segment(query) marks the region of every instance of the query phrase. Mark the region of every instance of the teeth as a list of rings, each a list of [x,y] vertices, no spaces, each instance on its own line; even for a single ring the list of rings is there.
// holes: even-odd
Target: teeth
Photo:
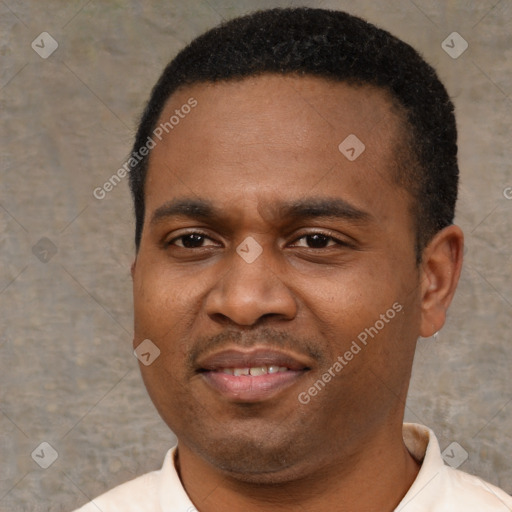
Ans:
[[[268,373],[268,371],[267,367],[254,367],[250,369],[250,375],[253,376],[258,376],[263,375]]]
[[[285,372],[290,370],[286,367],[281,367],[272,365],[270,366],[262,366],[247,368],[224,368],[220,371],[223,373],[236,376],[259,376],[267,374],[272,374],[280,372]]]

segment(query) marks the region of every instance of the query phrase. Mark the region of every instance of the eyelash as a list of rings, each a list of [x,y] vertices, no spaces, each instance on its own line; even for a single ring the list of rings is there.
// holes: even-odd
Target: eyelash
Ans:
[[[294,243],[308,236],[320,235],[331,241],[335,242],[337,246],[345,247],[349,247],[352,245],[347,242],[341,240],[335,237],[332,233],[319,231],[312,232],[306,233],[296,238],[293,242]],[[179,240],[185,237],[193,235],[198,235],[203,237],[207,239],[214,240],[206,234],[200,231],[191,231],[193,232],[185,233],[172,239],[164,244],[166,248],[167,247],[173,246],[175,241]],[[176,246],[182,249],[186,249],[190,250],[197,249],[204,249],[204,247],[188,248],[187,247]],[[326,249],[334,246],[327,246],[319,249]],[[302,247],[309,249],[316,249],[309,247]]]

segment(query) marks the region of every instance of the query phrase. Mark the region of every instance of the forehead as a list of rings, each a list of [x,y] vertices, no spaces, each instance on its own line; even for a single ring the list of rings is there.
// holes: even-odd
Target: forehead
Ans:
[[[367,200],[362,196],[355,202],[380,201],[371,192],[377,187],[396,187],[392,178],[395,150],[401,141],[402,117],[387,92],[372,86],[354,86],[321,78],[272,75],[263,75],[235,81],[195,84],[176,91],[168,101],[157,124],[164,128],[151,153],[146,184],[146,202],[148,207],[178,195],[210,196],[213,200],[226,201],[228,190],[234,199],[237,194],[253,194],[273,200],[284,195],[302,197],[313,189],[320,193],[340,191],[353,196],[362,188],[368,189]],[[191,110],[183,106],[197,102]]]
[[[293,137],[299,143],[317,133],[319,137],[334,129],[340,136],[345,130],[362,131],[364,136],[379,126],[384,128],[390,140],[403,122],[403,116],[396,100],[384,89],[369,85],[351,85],[346,83],[313,76],[264,74],[236,80],[200,83],[181,88],[169,98],[162,112],[158,124],[167,122],[193,97],[197,100],[199,108],[194,108],[192,119],[201,116],[201,122],[210,121],[201,125],[199,133],[196,125],[192,127],[197,136],[207,136],[209,140],[228,134],[237,133],[240,144],[252,136],[260,137],[271,132],[273,138]],[[173,127],[168,138],[189,132],[192,121]],[[242,126],[246,127],[243,133],[236,131]],[[384,134],[378,129],[374,135]],[[393,129],[393,133],[388,133],[388,129]],[[222,125],[222,133],[218,128]]]

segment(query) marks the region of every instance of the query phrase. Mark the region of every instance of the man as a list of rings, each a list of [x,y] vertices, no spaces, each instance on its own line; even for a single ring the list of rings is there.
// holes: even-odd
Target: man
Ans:
[[[320,511],[512,511],[512,497],[490,484],[444,465],[434,433],[421,425],[402,423],[417,337],[430,337],[442,328],[458,281],[462,264],[463,234],[453,221],[458,179],[456,132],[452,103],[435,73],[412,48],[386,32],[343,12],[301,8],[263,11],[228,22],[196,39],[170,63],[157,83],[142,118],[133,148],[130,178],[136,213],[136,256],[133,268],[135,323],[134,348],[140,359],[144,382],[159,413],[178,438],[178,446],[168,451],[162,468],[116,488],[83,507],[81,511]]]

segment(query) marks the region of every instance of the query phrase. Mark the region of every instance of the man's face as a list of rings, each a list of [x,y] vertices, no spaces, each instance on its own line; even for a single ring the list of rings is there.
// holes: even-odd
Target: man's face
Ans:
[[[312,77],[266,75],[235,82],[193,85],[172,95],[160,119],[165,122],[193,96],[198,104],[152,150],[145,188],[146,212],[140,248],[133,271],[135,311],[135,346],[148,338],[160,349],[160,355],[150,366],[141,366],[146,387],[160,414],[179,439],[181,445],[218,468],[253,481],[280,480],[305,473],[332,456],[350,457],[385,424],[400,427],[416,339],[419,334],[419,272],[415,263],[414,234],[409,195],[392,181],[394,158],[399,145],[401,122],[384,92],[370,87],[357,88]],[[350,137],[342,152],[337,146],[353,134],[365,145],[363,153]]]

